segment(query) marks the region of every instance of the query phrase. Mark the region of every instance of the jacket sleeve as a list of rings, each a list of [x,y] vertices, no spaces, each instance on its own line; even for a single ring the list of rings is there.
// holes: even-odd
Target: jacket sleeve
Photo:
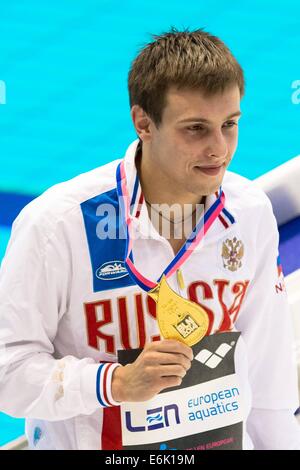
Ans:
[[[300,449],[300,428],[294,414],[299,405],[296,361],[293,349],[294,339],[291,314],[289,308],[284,282],[278,255],[279,235],[276,222],[270,201],[263,195],[266,200],[257,228],[256,251],[250,256],[256,256],[257,262],[256,272],[250,286],[239,318],[236,323],[236,327],[241,333],[246,345],[249,365],[249,379],[253,398],[251,411],[247,423],[247,428],[256,449]]]
[[[53,343],[59,328],[59,324],[68,308],[68,295],[70,288],[71,271],[70,248],[58,221],[54,231],[45,215],[35,215],[35,211],[31,207],[35,200],[20,213],[13,225],[12,234],[0,272],[0,410],[15,417],[37,418],[52,421],[64,420],[82,414],[91,414],[100,407],[119,405],[111,396],[111,382],[113,373],[118,363],[98,363],[90,358],[78,358],[70,355],[62,356],[56,353]],[[67,343],[72,338],[66,338]]]

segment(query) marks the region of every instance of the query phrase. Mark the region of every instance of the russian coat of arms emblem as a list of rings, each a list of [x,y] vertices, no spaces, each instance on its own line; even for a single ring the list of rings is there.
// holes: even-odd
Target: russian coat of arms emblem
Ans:
[[[226,239],[223,243],[222,247],[222,251],[223,267],[231,271],[237,271],[242,265],[242,259],[244,255],[244,245],[241,240],[239,240],[235,237],[232,239]]]

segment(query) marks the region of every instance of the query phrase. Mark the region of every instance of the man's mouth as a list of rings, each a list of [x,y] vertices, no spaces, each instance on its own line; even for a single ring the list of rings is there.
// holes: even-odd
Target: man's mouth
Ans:
[[[195,166],[196,171],[200,171],[205,174],[208,175],[215,176],[219,174],[224,165],[224,163],[218,166],[209,166],[205,167]]]

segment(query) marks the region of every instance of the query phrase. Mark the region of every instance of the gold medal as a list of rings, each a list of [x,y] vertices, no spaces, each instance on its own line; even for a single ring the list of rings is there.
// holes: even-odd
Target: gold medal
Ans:
[[[196,344],[204,337],[208,330],[209,324],[208,315],[204,309],[194,302],[183,298],[170,288],[164,274],[157,286],[148,292],[149,296],[154,299],[157,304],[157,318],[160,331],[162,335],[165,339],[176,339],[190,346]]]
[[[164,270],[164,274],[161,278],[158,284],[144,277],[136,268],[130,256],[132,252],[133,240],[131,237],[131,224],[132,218],[130,214],[131,201],[135,198],[136,194],[131,197],[128,190],[126,173],[125,168],[125,162],[123,159],[117,167],[116,178],[118,199],[122,226],[126,227],[126,249],[124,261],[127,270],[132,279],[154,299],[157,304],[157,318],[160,331],[164,338],[169,339],[176,339],[190,346],[194,345],[198,342],[207,334],[209,326],[209,320],[207,312],[196,303],[185,299],[172,290],[168,285],[166,278],[182,265],[194,251],[224,208],[225,202],[225,195],[220,186],[218,192],[217,199],[197,223],[194,229],[185,242],[180,251]],[[136,188],[136,182],[140,186],[137,173],[133,188]]]

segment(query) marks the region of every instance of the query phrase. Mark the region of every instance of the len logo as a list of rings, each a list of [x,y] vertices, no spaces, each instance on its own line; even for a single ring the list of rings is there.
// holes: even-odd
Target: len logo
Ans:
[[[180,424],[179,411],[177,404],[171,404],[163,407],[159,407],[154,409],[147,410],[147,416],[146,418],[147,426],[137,426],[133,425],[132,420],[131,412],[126,410],[125,414],[125,418],[126,428],[131,432],[142,432],[154,430],[159,429],[170,426],[170,421]]]

